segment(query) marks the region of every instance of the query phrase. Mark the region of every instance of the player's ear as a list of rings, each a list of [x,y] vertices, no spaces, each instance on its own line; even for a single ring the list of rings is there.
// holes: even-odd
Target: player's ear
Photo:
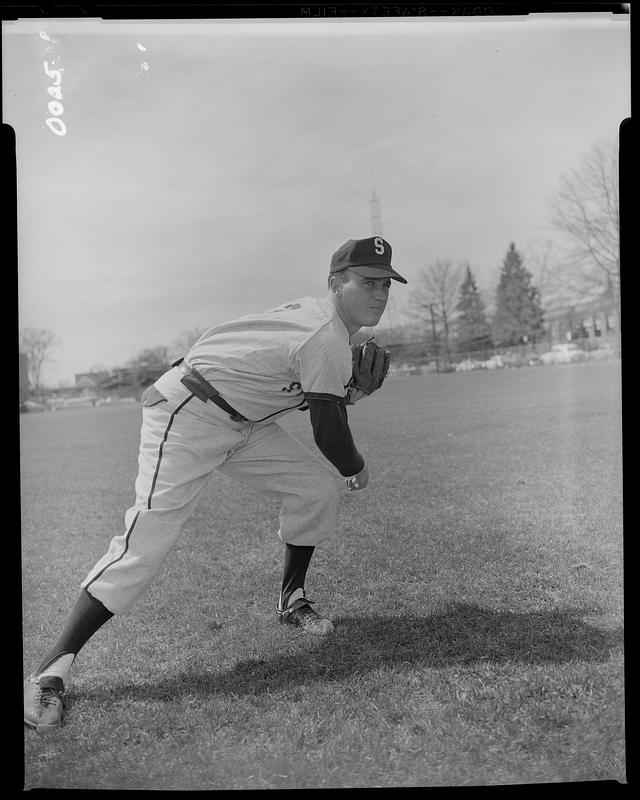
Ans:
[[[330,293],[339,295],[342,289],[343,279],[341,273],[337,273],[329,276],[328,281],[328,286]]]

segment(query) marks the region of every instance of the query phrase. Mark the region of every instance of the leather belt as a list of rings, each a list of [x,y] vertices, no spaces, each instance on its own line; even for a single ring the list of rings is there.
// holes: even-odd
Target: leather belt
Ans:
[[[177,367],[183,374],[181,381],[194,395],[204,402],[210,400],[227,413],[228,413],[232,420],[239,422],[248,421],[246,417],[239,413],[224,400],[216,389],[193,367],[187,363],[183,358],[173,363],[172,367]]]

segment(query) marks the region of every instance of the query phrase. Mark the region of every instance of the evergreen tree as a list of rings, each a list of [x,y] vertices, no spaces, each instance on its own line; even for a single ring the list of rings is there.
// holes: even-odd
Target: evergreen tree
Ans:
[[[457,342],[459,351],[474,351],[483,350],[491,345],[490,326],[486,316],[484,304],[471,270],[467,264],[465,276],[461,285],[456,310],[458,314],[457,323]]]
[[[494,342],[503,345],[517,345],[528,341],[535,342],[542,333],[543,314],[538,290],[531,285],[532,276],[524,266],[520,255],[512,242],[503,263],[496,295],[496,310],[494,322]]]

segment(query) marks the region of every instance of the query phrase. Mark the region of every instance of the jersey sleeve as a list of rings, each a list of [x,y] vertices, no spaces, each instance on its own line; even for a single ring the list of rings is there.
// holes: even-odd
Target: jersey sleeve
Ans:
[[[345,397],[347,386],[351,377],[352,369],[352,359],[350,347],[335,337],[320,331],[303,345],[297,353],[298,368],[300,377],[301,388],[307,400],[319,399],[343,402]]]

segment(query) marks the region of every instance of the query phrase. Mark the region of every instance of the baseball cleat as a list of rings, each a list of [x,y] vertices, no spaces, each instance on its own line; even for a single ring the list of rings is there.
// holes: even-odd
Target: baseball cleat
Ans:
[[[39,678],[30,674],[24,681],[24,723],[37,731],[53,729],[59,726],[62,722],[65,704],[64,697],[64,684],[61,678],[54,676],[44,676]]]
[[[277,614],[280,624],[287,624],[299,627],[306,633],[316,636],[326,636],[334,631],[334,625],[329,619],[324,618],[311,608],[312,601],[306,598],[303,590],[297,589],[292,595],[286,608],[282,608],[279,603],[277,607]]]

